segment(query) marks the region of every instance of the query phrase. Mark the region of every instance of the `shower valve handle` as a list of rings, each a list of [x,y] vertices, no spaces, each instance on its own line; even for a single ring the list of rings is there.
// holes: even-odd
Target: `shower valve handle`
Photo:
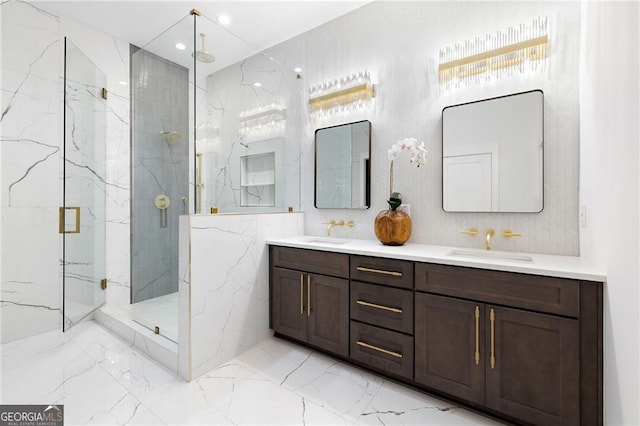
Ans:
[[[168,208],[170,204],[170,200],[168,196],[163,194],[159,194],[155,199],[155,205],[158,209],[163,210],[164,210]]]

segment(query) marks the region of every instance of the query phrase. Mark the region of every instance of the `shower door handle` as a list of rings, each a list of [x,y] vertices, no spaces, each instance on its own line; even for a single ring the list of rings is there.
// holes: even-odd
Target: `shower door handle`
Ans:
[[[80,207],[59,207],[59,234],[73,234],[80,233],[80,222],[81,212]],[[67,230],[67,224],[66,219],[68,218],[65,214],[69,211],[75,212],[75,216],[74,227],[72,230]]]

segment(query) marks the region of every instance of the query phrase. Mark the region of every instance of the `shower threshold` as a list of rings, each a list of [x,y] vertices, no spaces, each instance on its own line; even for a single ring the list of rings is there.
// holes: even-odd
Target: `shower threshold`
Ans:
[[[112,305],[104,305],[95,312],[95,320],[121,338],[126,342],[140,350],[166,367],[176,374],[178,374],[178,344],[162,336],[154,334],[152,330],[139,324],[133,320],[133,315],[130,305],[124,308]]]
[[[136,322],[162,336],[178,344],[178,292],[168,294],[136,303],[131,306],[132,312],[132,319]]]

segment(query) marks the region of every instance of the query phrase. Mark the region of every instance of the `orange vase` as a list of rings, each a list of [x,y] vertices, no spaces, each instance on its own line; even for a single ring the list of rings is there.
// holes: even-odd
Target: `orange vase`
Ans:
[[[383,210],[376,216],[374,225],[376,237],[377,237],[383,245],[397,246],[402,245],[410,238],[412,227],[411,217],[406,212],[399,210]]]

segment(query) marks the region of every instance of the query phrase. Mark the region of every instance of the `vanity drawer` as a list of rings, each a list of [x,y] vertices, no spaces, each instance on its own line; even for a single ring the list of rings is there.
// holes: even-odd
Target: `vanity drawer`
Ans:
[[[350,347],[350,357],[355,360],[373,368],[398,376],[413,379],[414,365],[414,340],[411,336],[364,324],[351,320],[350,334],[351,338]]]
[[[351,255],[351,279],[360,281],[380,284],[410,289],[413,289],[413,262],[403,260]]]
[[[579,281],[568,279],[470,268],[421,263],[416,263],[416,280],[415,285],[417,290],[444,295],[521,308],[548,313],[578,317],[580,310],[580,294]]]
[[[349,274],[349,255],[345,254],[321,251],[293,248],[287,247],[271,246],[271,261],[274,266],[290,269],[339,277],[348,278]]]
[[[414,312],[413,293],[412,291],[353,281],[351,281],[350,310],[352,319],[409,334],[413,334],[414,319]]]

